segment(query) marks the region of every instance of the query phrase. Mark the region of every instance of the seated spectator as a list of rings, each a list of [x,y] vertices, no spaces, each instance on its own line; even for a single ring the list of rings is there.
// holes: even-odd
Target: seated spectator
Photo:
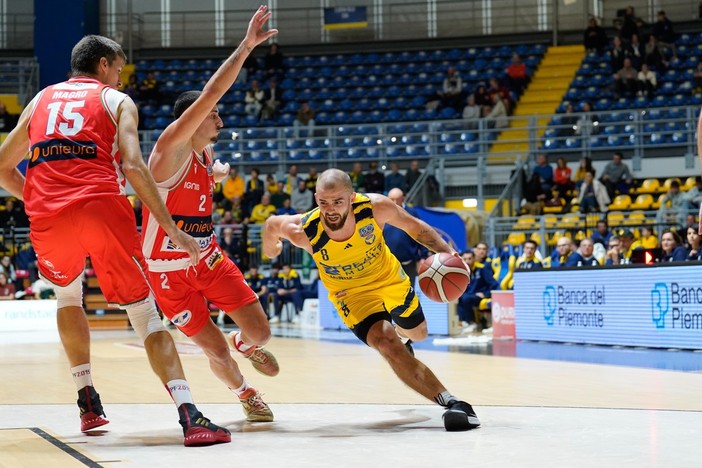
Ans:
[[[252,80],[251,84],[251,88],[246,92],[244,100],[245,100],[245,106],[244,110],[247,115],[257,117],[257,119],[260,114],[263,106],[264,95],[264,91],[259,88],[258,80]]]
[[[536,255],[537,251],[537,243],[531,240],[527,240],[523,245],[523,254],[517,260],[515,265],[515,269],[543,269],[543,264]]]
[[[500,288],[493,276],[492,269],[483,263],[476,261],[475,254],[469,251],[462,254],[462,258],[469,268],[471,280],[466,290],[460,297],[457,306],[458,317],[462,324],[464,333],[475,331],[476,327],[474,309],[478,308],[482,299],[491,297],[491,292]],[[482,328],[486,328],[486,324],[482,323]]]
[[[551,256],[551,268],[566,266],[567,261],[573,254],[573,247],[571,239],[567,237],[562,237],[557,240],[556,248]]]
[[[295,210],[295,209],[291,207],[291,199],[289,196],[288,198],[284,200],[282,206],[276,210],[276,215],[294,215],[299,213]]]
[[[568,104],[565,109],[564,113],[560,117],[560,124],[557,130],[557,136],[564,138],[569,137],[574,135],[576,131],[579,118],[574,112],[573,104]]]
[[[249,76],[254,76],[259,67],[258,59],[252,55],[248,55],[236,79],[236,83],[245,84],[248,80]]]
[[[442,89],[439,93],[442,108],[443,107],[452,107],[460,111],[463,100],[461,97],[463,90],[463,82],[458,71],[455,67],[449,67],[445,78],[443,82]]]
[[[651,35],[645,47],[645,53],[644,62],[652,68],[659,72],[663,72],[669,66],[663,54],[655,36]]]
[[[596,18],[592,17],[588,21],[588,26],[584,32],[584,38],[583,42],[585,47],[588,51],[593,51],[601,55],[602,55],[608,43],[608,40],[606,32],[597,22]]]
[[[477,243],[473,249],[474,256],[476,261],[483,264],[487,267],[492,271],[492,259],[488,255],[488,246],[486,242],[480,242]]]
[[[316,166],[311,166],[308,170],[308,174],[305,180],[306,185],[309,190],[314,194],[316,193],[316,185],[318,176]],[[313,203],[316,207],[316,202],[313,197]]]
[[[259,178],[260,172],[258,168],[251,168],[250,177],[246,184],[244,199],[244,205],[248,213],[250,213],[253,207],[260,202],[262,196],[265,191],[262,180]]]
[[[0,272],[0,300],[14,300],[16,291],[13,283],[9,281],[8,276],[4,272]]]
[[[261,302],[263,307],[264,311],[267,311],[267,305],[263,302],[268,292],[268,287],[266,283],[265,278],[263,274],[259,273],[257,265],[253,264],[249,266],[249,270],[244,276],[246,281],[249,286],[257,296]]]
[[[281,282],[281,280],[279,276],[281,267],[279,263],[272,264],[268,275],[263,281],[268,291],[260,298],[264,306],[264,310],[270,321],[275,316],[278,309],[278,298],[277,291]],[[273,313],[270,312],[269,304],[273,304]],[[279,322],[279,316],[276,321]]]
[[[620,37],[615,35],[612,40],[612,44],[610,52],[610,59],[611,69],[616,71],[621,69],[624,65],[624,60],[626,55],[625,50]]]
[[[688,208],[697,211],[702,204],[702,177],[695,177],[695,186],[690,189],[683,194],[684,198],[688,203]]]
[[[544,193],[548,193],[554,185],[554,173],[553,169],[549,164],[547,155],[543,153],[538,153],[535,159],[535,165],[532,171],[539,176],[540,181],[542,189]]]
[[[594,178],[594,174],[590,172],[587,172],[584,180],[579,189],[578,198],[581,213],[598,212],[605,213],[608,209],[608,205],[612,202],[604,185]]]
[[[517,95],[520,95],[528,83],[528,71],[526,65],[522,62],[521,58],[518,54],[514,53],[511,58],[511,64],[507,67],[506,72],[507,79],[510,90]]]
[[[662,50],[670,50],[674,57],[676,54],[676,49],[675,45],[676,35],[674,31],[674,27],[672,21],[668,19],[664,10],[660,10],[657,14],[657,21],[654,23],[651,35],[655,37]]]
[[[688,204],[687,200],[680,191],[680,184],[677,180],[673,180],[667,193],[662,197],[660,206],[656,215],[656,224],[676,224],[683,225],[685,216],[687,213]]]
[[[584,179],[587,172],[591,172],[594,176],[595,170],[592,165],[592,161],[589,157],[585,156],[580,159],[579,165],[573,178],[575,186],[575,188],[579,189]]]
[[[245,180],[239,175],[236,167],[230,167],[229,176],[222,182],[222,207],[226,209],[231,209],[234,198],[238,197],[240,199],[244,196],[245,188]]]
[[[593,113],[592,105],[587,101],[582,104],[582,113],[575,126],[575,135],[587,136],[599,134],[599,120],[597,114]]]
[[[609,242],[607,246],[608,248],[605,259],[605,265],[616,265],[624,263],[623,253],[621,249],[621,243],[619,237],[615,236],[610,236]]]
[[[690,227],[692,227],[699,228],[699,224],[697,220],[696,215],[692,213],[688,213],[685,218],[685,224],[684,222],[683,229],[685,230]]]
[[[283,180],[285,193],[292,194],[294,190],[299,187],[299,183],[303,181],[302,177],[298,176],[298,167],[295,163],[289,166],[287,176]]]
[[[631,263],[631,259],[632,251],[634,250],[643,248],[640,241],[635,240],[634,235],[630,229],[625,229],[621,234],[619,238],[619,243],[621,253],[622,251],[623,260],[619,263]]]
[[[365,187],[364,175],[362,169],[362,164],[357,162],[353,164],[352,172],[348,172],[353,185],[353,190],[356,192],[363,191]]]
[[[150,71],[142,82],[139,88],[140,100],[144,102],[149,102],[153,104],[156,104],[160,102],[162,97],[160,90],[160,84],[156,78],[154,72]]]
[[[481,82],[477,86],[474,93],[476,105],[480,106],[482,110],[486,107],[491,109],[493,101],[490,95],[487,90],[485,83]],[[481,115],[485,113],[485,112],[481,110]]]
[[[688,227],[686,230],[686,234],[688,246],[688,252],[687,261],[702,261],[702,238],[700,235],[697,227]]]
[[[557,166],[553,174],[554,185],[560,196],[566,197],[570,191],[574,189],[574,184],[571,177],[572,170],[568,166],[564,157],[559,157],[557,161]]]
[[[481,107],[476,102],[474,93],[467,96],[466,105],[463,109],[462,116],[465,123],[465,128],[470,129],[477,129],[479,124],[479,120],[481,116]]]
[[[217,239],[223,253],[228,257],[234,259],[240,256],[241,244],[240,239],[235,238],[233,228],[229,227],[225,227],[221,232],[221,234]]]
[[[243,200],[242,197],[234,197],[231,202],[231,206],[228,211],[231,215],[232,222],[235,224],[248,224],[249,220],[249,213],[243,204]]]
[[[510,114],[513,106],[513,102],[510,89],[502,85],[498,79],[493,77],[494,78],[490,78],[489,83],[487,90],[491,103],[494,108],[494,97],[497,93],[501,99],[508,115]]]
[[[296,138],[299,138],[300,134],[300,127],[306,127],[307,131],[307,137],[312,137],[313,135],[315,123],[314,116],[315,118],[315,112],[310,106],[308,102],[302,102],[297,112],[296,117],[293,123]]]
[[[484,116],[488,129],[496,128],[498,129],[507,127],[509,124],[508,113],[503,100],[497,92],[492,98],[492,108],[483,107]]]
[[[419,160],[413,160],[410,162],[410,166],[406,172],[405,176],[406,180],[406,186],[403,190],[405,193],[409,192],[422,175],[422,171],[419,167]]]
[[[281,315],[283,306],[287,303],[292,303],[295,308],[295,316],[291,318],[292,323],[297,323],[297,314],[302,310],[303,300],[301,293],[303,289],[300,278],[296,270],[292,269],[291,264],[284,264],[278,276],[278,286],[276,293],[278,300],[275,315],[270,319],[269,323],[276,323],[280,322]]]
[[[626,46],[625,51],[626,57],[630,59],[633,68],[639,70],[644,62],[645,49],[644,45],[640,43],[638,34],[633,34],[630,43]]]
[[[385,191],[384,185],[385,181],[384,175],[377,170],[377,162],[373,161],[369,163],[369,171],[364,174],[363,181],[366,192],[370,193],[374,193],[383,194]]]
[[[278,109],[282,107],[283,103],[282,98],[283,90],[278,86],[278,82],[276,78],[271,78],[269,82],[269,87],[264,91],[264,95],[262,103],[261,116],[261,120],[270,120],[276,117]]]
[[[522,174],[523,180],[522,184],[523,192],[523,197],[521,203],[522,212],[536,216],[541,215],[547,195],[543,190],[540,178],[538,174],[534,172],[528,180],[526,170],[522,170]]]
[[[6,108],[4,103],[0,102],[0,133],[8,133],[14,128],[17,123],[18,117],[9,113]]]
[[[641,67],[641,71],[637,74],[638,89],[637,96],[645,96],[651,100],[654,96],[655,92],[657,88],[657,80],[655,72],[654,72],[649,69],[648,65],[644,63]]]
[[[281,183],[276,181],[274,174],[268,174],[266,177],[265,187],[265,191],[267,191],[272,196],[276,194],[280,191],[284,190],[284,187],[279,184]],[[280,207],[276,203],[272,201],[278,207]]]
[[[270,46],[268,51],[264,57],[264,69],[268,79],[275,77],[279,80],[283,78],[285,72],[284,67],[284,55],[280,52],[278,43],[272,43]]]
[[[270,201],[277,209],[281,208],[286,200],[290,200],[291,197],[292,196],[285,192],[284,187],[284,181],[278,181],[275,186],[275,190],[268,192],[272,194],[271,195]]]
[[[634,97],[637,89],[637,80],[638,74],[636,69],[632,65],[630,58],[625,58],[623,67],[616,72],[614,76],[614,89],[616,94],[620,97]]]
[[[654,235],[652,227],[648,225],[643,225],[641,228],[641,233],[639,241],[642,247],[646,249],[652,249],[657,248],[659,244],[657,236]]]
[[[299,214],[307,212],[312,208],[314,199],[312,191],[307,188],[305,181],[301,179],[298,183],[298,187],[293,192],[290,197],[291,207],[295,214]]]
[[[662,232],[661,241],[661,246],[664,254],[660,262],[669,262],[686,261],[688,257],[688,252],[682,245],[682,241],[677,233],[677,232],[666,230]]]
[[[385,187],[386,192],[390,192],[393,188],[397,188],[404,191],[406,184],[405,176],[399,172],[399,165],[394,162],[389,163],[390,173],[385,175]]]
[[[14,282],[17,281],[16,270],[11,258],[9,255],[4,255],[0,260],[0,273],[4,273],[10,282]]]
[[[140,99],[140,89],[136,74],[131,74],[128,79],[128,81],[122,90],[126,94],[134,101],[138,103]]]
[[[623,161],[623,156],[621,152],[614,152],[612,161],[607,164],[603,170],[603,174],[600,180],[605,186],[610,200],[613,199],[617,192],[624,194],[628,194],[632,187],[633,178],[629,168]]]
[[[277,209],[274,205],[270,203],[270,195],[265,192],[261,198],[261,202],[255,205],[251,212],[249,219],[250,222],[254,224],[263,224],[269,217],[275,213]]]
[[[609,228],[606,220],[602,219],[597,221],[596,228],[591,237],[594,243],[599,243],[605,247],[609,247],[609,241],[613,235],[613,234]]]
[[[594,255],[594,244],[591,238],[586,238],[581,240],[578,250],[571,255],[569,257],[564,266],[574,267],[591,266],[599,266],[600,264],[596,257]]]

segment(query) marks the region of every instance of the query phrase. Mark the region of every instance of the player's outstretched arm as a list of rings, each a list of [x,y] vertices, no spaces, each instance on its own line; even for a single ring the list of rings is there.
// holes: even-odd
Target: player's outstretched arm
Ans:
[[[138,114],[136,106],[130,97],[126,97],[120,105],[118,116],[118,133],[119,149],[122,160],[122,169],[126,177],[143,203],[149,210],[158,224],[163,227],[170,239],[177,245],[186,251],[195,265],[199,260],[200,250],[199,245],[194,239],[177,228],[158,192],[153,178],[143,159],[138,138]]]
[[[0,148],[0,187],[4,188],[15,197],[21,200],[23,196],[23,190],[25,178],[16,167],[27,154],[29,146],[28,124],[34,105],[34,100],[23,111],[16,126],[7,137]]]
[[[262,250],[265,255],[270,258],[274,258],[280,254],[282,250],[282,240],[285,239],[297,246],[304,249],[312,254],[312,248],[302,227],[301,219],[301,215],[275,215],[268,218],[264,224],[262,236]]]
[[[218,102],[231,87],[236,79],[246,59],[256,46],[267,40],[279,32],[275,29],[263,31],[263,27],[270,18],[271,13],[266,6],[261,6],[251,18],[246,35],[235,51],[227,58],[206,84],[197,100],[175,121],[170,124],[159,138],[154,150],[150,166],[156,180],[166,180],[180,168],[185,158],[189,156],[191,151],[190,142],[196,130],[212,111]]]
[[[373,215],[375,219],[383,225],[387,223],[398,228],[403,230],[418,242],[433,252],[438,253],[447,253],[458,256],[458,253],[447,243],[442,239],[438,232],[422,220],[411,215],[405,210],[383,195],[375,194],[369,194],[373,208]]]

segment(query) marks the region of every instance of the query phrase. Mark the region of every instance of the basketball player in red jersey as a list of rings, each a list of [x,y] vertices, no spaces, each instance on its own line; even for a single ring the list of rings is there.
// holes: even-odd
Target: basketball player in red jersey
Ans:
[[[217,102],[233,84],[245,60],[255,47],[276,34],[277,30],[261,31],[262,27],[272,14],[262,5],[250,24],[246,36],[235,52],[224,62],[207,83],[202,91],[188,91],[178,97],[174,106],[175,121],[165,129],[153,149],[148,164],[158,187],[158,191],[173,219],[181,230],[194,236],[200,243],[201,260],[191,270],[187,252],[171,242],[170,233],[161,227],[148,209],[144,210],[143,250],[148,266],[148,276],[160,309],[177,327],[203,349],[209,360],[211,369],[238,397],[249,421],[273,421],[273,414],[256,390],[247,383],[230,353],[227,340],[211,319],[207,299],[232,317],[242,331],[230,334],[231,345],[248,358],[259,372],[272,376],[278,374],[279,368],[274,356],[262,347],[270,338],[270,329],[258,297],[247,284],[238,268],[222,251],[216,240],[212,224],[213,186],[228,175],[229,167],[213,160],[212,144],[216,142],[223,123],[218,113]]]
[[[195,407],[173,340],[160,321],[144,272],[145,266],[132,208],[125,195],[125,176],[175,246],[183,250],[194,265],[199,261],[200,249],[195,240],[177,228],[161,199],[140,151],[137,128],[137,108],[128,96],[116,90],[126,58],[119,44],[102,36],[86,36],[75,45],[71,57],[72,79],[43,89],[23,111],[18,124],[0,148],[0,184],[16,197],[24,199],[30,220],[30,237],[37,254],[40,274],[53,285],[58,304],[57,320],[59,333],[77,388],[82,432],[108,423],[91,377],[89,327],[82,305],[82,278],[86,257],[90,257],[107,301],[126,310],[134,330],[143,341],[151,366],[166,387],[178,408],[186,446],[207,445],[230,442],[230,432],[210,422]],[[26,180],[16,168],[28,151],[30,155]]]

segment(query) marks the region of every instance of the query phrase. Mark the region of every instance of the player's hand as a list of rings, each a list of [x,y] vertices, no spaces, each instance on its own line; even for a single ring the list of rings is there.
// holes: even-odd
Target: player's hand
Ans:
[[[267,257],[271,259],[276,257],[281,254],[283,247],[283,243],[281,239],[279,239],[272,245],[264,240],[262,248],[263,254]]]
[[[189,255],[192,265],[194,266],[198,264],[200,257],[200,247],[198,242],[192,237],[179,229],[171,235],[169,234],[170,239],[179,247],[185,251]]]
[[[230,164],[226,163],[222,164],[219,160],[215,160],[212,166],[214,182],[218,183],[226,178],[230,171]]]
[[[244,42],[251,48],[255,47],[278,33],[278,29],[271,29],[267,31],[263,31],[262,29],[269,19],[272,13],[268,10],[268,6],[262,5],[256,12],[250,21]]]

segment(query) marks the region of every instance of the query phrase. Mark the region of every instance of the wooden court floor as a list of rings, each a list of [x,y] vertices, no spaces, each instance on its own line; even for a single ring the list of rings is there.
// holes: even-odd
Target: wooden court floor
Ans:
[[[282,371],[275,379],[257,374],[246,360],[237,359],[247,379],[260,390],[276,415],[276,422],[257,425],[245,422],[239,405],[230,391],[211,374],[205,357],[183,335],[173,332],[196,401],[210,419],[230,428],[233,443],[209,448],[184,448],[173,403],[149,367],[144,352],[131,332],[94,332],[92,351],[94,382],[111,423],[92,437],[80,433],[75,389],[59,342],[16,343],[0,334],[0,366],[4,378],[0,390],[0,466],[189,466],[205,464],[213,466],[384,466],[390,463],[412,466],[591,466],[699,466],[698,441],[702,425],[702,374],[423,350],[417,350],[417,357],[428,365],[454,394],[472,403],[484,426],[466,433],[445,433],[441,420],[441,409],[406,388],[374,351],[354,343],[274,337],[268,347],[278,358]]]

